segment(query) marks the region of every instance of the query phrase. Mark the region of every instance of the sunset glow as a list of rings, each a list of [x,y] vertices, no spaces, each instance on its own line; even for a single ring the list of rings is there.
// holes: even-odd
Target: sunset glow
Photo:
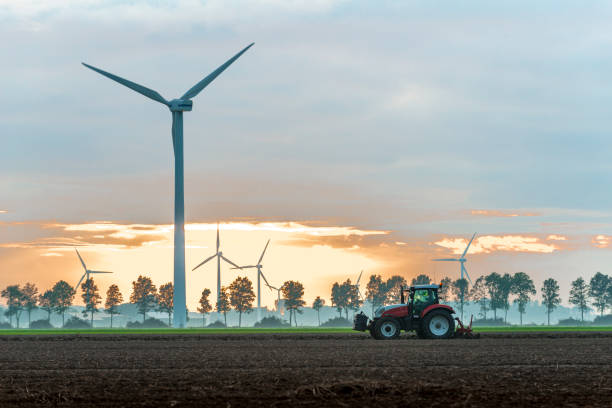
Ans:
[[[536,237],[522,236],[518,235],[490,236],[479,236],[474,241],[469,250],[469,254],[486,254],[494,252],[523,252],[546,253],[551,253],[560,249],[556,245],[544,242]],[[451,249],[453,254],[459,255],[463,253],[469,241],[463,238],[445,238],[433,244],[446,248]]]

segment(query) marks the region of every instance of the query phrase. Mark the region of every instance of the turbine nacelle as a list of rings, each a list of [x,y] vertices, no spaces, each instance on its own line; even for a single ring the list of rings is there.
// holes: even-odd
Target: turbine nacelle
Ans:
[[[168,102],[168,104],[169,109],[173,112],[178,111],[192,111],[192,108],[193,104],[192,100],[186,99],[174,99]]]

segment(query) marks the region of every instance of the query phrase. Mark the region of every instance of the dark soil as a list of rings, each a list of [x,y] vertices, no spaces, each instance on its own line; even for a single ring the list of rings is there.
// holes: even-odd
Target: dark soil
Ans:
[[[484,335],[480,340],[418,340],[412,337],[391,341],[376,341],[357,333],[353,334],[217,335],[125,335],[0,336],[0,407],[25,406],[110,407],[137,406],[213,406],[219,408],[242,406],[328,407],[391,406],[444,407],[465,406],[512,407],[539,406],[612,407],[612,334],[600,333],[548,333],[523,337]]]

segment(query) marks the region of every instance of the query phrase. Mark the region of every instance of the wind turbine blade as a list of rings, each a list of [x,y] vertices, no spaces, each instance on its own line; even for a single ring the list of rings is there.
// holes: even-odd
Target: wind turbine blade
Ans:
[[[269,238],[262,253],[257,263],[258,265],[262,263],[261,262],[263,258],[267,248],[270,241],[270,239]]]
[[[81,278],[77,284],[75,288],[75,292],[79,290],[78,289],[81,283],[87,274],[87,272],[83,274]]]
[[[203,261],[191,270],[193,271],[206,263],[217,256],[217,254],[215,254],[211,256]]]
[[[216,243],[216,247],[218,253],[219,251],[220,244],[219,231],[219,223],[217,223],[217,230]]]
[[[467,253],[471,244],[474,239],[476,235],[476,233],[474,233],[465,250],[461,256],[462,259]]]
[[[242,269],[257,268],[257,266],[255,265],[247,265],[249,266],[236,267],[230,268],[233,269]]]
[[[104,274],[110,274],[114,272],[106,271],[96,271],[90,270],[89,273],[95,273],[93,274],[97,273]]]
[[[234,266],[235,267],[240,269],[240,267],[228,259],[226,258],[222,255],[221,254],[221,258],[228,263]]]
[[[363,269],[360,273],[356,282],[356,285],[359,285],[360,279],[363,273]]]
[[[253,42],[227,61],[210,74],[195,85],[184,94],[180,99],[190,99],[196,96],[207,86],[235,61],[252,46],[255,44]]]
[[[262,273],[260,268],[259,272],[265,283],[269,288],[270,286],[264,274],[263,275],[263,271]]]
[[[163,98],[158,92],[133,82],[110,73],[100,69],[92,66],[85,63],[81,63],[86,67],[101,74],[149,98],[156,101],[166,105],[169,105],[168,101]]]
[[[85,263],[77,249],[75,247],[75,250],[82,265],[85,271],[87,271],[87,268]]]
[[[467,270],[464,265],[462,265],[463,269],[464,272],[467,277],[469,282],[473,285],[472,281],[467,271]]]
[[[432,261],[459,261],[459,259],[451,258],[444,258],[440,259],[432,259]]]

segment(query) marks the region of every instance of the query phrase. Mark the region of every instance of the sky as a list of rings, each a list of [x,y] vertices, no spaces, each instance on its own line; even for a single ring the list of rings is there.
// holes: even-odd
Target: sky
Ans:
[[[193,309],[203,287],[216,288],[214,264],[190,273],[190,269],[214,251],[216,222],[221,222],[222,251],[237,264],[255,263],[268,238],[272,240],[264,261],[264,273],[273,285],[292,279],[303,282],[308,303],[318,295],[328,299],[332,282],[372,274],[458,278],[458,265],[430,260],[460,254],[473,233],[478,233],[465,264],[472,279],[491,272],[530,274],[539,289],[544,278],[557,278],[565,304],[571,280],[591,277],[595,272],[612,273],[612,179],[609,105],[612,100],[612,27],[612,6],[607,2],[527,1],[380,1],[272,0],[152,1],[0,0],[0,93],[0,286],[31,281],[44,290],[61,278],[75,285],[82,271],[73,249],[79,247],[90,267],[115,271],[98,279],[102,290],[116,282],[126,296],[138,274],[150,275],[158,286],[172,279],[173,159],[170,133],[171,115],[166,108],[81,66],[83,61],[157,90],[168,100],[177,97],[249,43],[256,44],[195,99],[193,111],[185,114],[185,193],[187,228],[187,303]],[[229,284],[237,272],[223,266],[223,284]],[[265,290],[263,304],[272,306],[275,294]]]

